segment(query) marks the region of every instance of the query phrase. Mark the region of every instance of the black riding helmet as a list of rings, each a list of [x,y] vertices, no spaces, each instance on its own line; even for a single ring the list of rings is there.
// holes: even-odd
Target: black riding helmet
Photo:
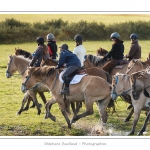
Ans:
[[[44,44],[44,38],[42,37],[38,37],[36,40],[37,43],[40,44]]]
[[[74,38],[75,41],[78,42],[82,42],[82,36],[79,34],[77,34]]]
[[[138,35],[134,33],[130,35],[130,39],[136,40],[137,38],[138,40]]]

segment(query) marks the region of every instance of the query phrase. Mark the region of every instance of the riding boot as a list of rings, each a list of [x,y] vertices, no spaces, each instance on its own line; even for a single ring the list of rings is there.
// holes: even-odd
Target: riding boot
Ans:
[[[65,87],[59,92],[62,94],[66,95],[70,95],[69,92],[69,87],[70,79],[69,81],[68,77],[64,77],[64,81]]]

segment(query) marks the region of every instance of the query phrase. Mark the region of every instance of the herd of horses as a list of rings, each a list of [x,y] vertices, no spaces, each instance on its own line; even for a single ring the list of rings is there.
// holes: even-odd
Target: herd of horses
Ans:
[[[48,59],[42,63],[41,67],[28,67],[31,61],[32,57],[31,53],[24,50],[15,48],[15,54],[9,56],[6,73],[6,77],[9,78],[14,75],[17,70],[22,77],[21,91],[25,93],[23,98],[21,107],[17,113],[19,115],[24,111],[29,109],[30,101],[34,102],[31,107],[37,106],[38,114],[39,116],[41,112],[41,104],[38,103],[37,97],[37,93],[39,94],[43,101],[46,110],[45,119],[49,118],[54,121],[56,121],[56,117],[51,113],[51,108],[54,103],[58,103],[60,110],[66,121],[69,129],[71,127],[72,123],[74,123],[81,118],[90,115],[94,113],[93,106],[94,102],[96,102],[102,124],[107,122],[108,117],[107,114],[107,108],[112,106],[113,107],[115,106],[110,104],[120,96],[125,102],[129,103],[131,110],[130,114],[126,117],[125,122],[129,121],[133,113],[134,115],[134,119],[132,128],[128,135],[133,135],[135,131],[135,128],[138,122],[141,111],[146,111],[146,117],[145,122],[138,135],[142,135],[145,130],[149,120],[150,114],[150,99],[149,90],[150,86],[146,80],[150,80],[150,76],[149,59],[143,63],[140,59],[134,60],[134,59],[122,65],[116,66],[113,68],[110,74],[106,72],[102,69],[103,66],[108,60],[104,62],[102,58],[108,51],[102,48],[98,49],[96,55],[87,54],[86,58],[84,62],[85,74],[86,74],[79,83],[74,85],[70,84],[69,88],[70,92],[69,96],[59,94],[60,89],[62,88],[62,84],[59,79],[59,75],[63,69],[57,70],[53,68],[59,63],[53,59]],[[51,100],[47,101],[45,97],[44,92],[50,92],[52,96]],[[79,114],[80,107],[82,107],[82,103],[83,101],[86,108],[85,112]],[[70,105],[73,113],[73,118],[70,120],[68,116],[70,113]]]

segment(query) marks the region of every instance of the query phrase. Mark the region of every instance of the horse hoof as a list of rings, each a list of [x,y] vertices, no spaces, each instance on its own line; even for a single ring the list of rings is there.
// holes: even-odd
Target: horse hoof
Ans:
[[[29,108],[34,108],[36,106],[34,105],[33,105]]]
[[[39,104],[39,107],[42,108],[42,104]]]
[[[17,112],[16,115],[21,115],[21,112]]]
[[[138,136],[143,135],[143,132],[140,132],[137,134]]]
[[[132,132],[131,131],[128,135],[128,136],[133,135],[135,134]]]
[[[124,122],[129,122],[129,120],[127,119],[125,119]]]

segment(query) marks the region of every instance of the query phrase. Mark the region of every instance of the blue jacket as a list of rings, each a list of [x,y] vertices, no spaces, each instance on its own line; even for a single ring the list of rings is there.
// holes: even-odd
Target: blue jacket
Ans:
[[[70,51],[68,50],[63,50],[60,52],[60,56],[57,67],[58,68],[64,67],[63,66],[65,63],[68,69],[69,66],[76,66],[81,67],[81,63],[78,57]]]

